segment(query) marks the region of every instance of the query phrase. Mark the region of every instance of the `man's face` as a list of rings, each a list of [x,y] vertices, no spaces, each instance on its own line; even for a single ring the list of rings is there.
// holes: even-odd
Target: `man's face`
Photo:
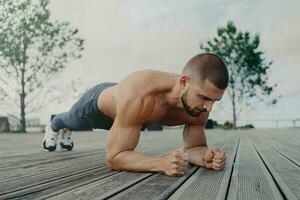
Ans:
[[[210,112],[215,101],[219,101],[222,97],[225,90],[222,90],[214,86],[209,80],[206,80],[200,84],[198,82],[197,84],[190,82],[190,83],[187,89],[181,97],[181,102],[182,100],[183,107],[187,114],[194,117],[198,117],[202,112]]]

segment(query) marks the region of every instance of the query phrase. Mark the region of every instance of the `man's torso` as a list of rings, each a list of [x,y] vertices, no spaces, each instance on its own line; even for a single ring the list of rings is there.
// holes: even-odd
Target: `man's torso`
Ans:
[[[184,110],[176,107],[171,107],[165,103],[164,95],[166,91],[171,90],[175,83],[179,75],[172,73],[163,72],[151,70],[144,70],[142,71],[138,71],[133,74],[131,74],[117,84],[113,86],[107,88],[101,92],[98,98],[98,104],[99,110],[114,120],[117,114],[117,104],[125,98],[117,96],[122,88],[125,88],[121,85],[135,85],[131,88],[126,93],[126,95],[132,95],[136,98],[149,98],[154,101],[152,101],[153,110],[151,116],[143,119],[141,119],[143,125],[155,123],[159,123],[163,125],[174,126],[189,123],[193,123],[196,119],[186,114]],[[158,83],[154,78],[158,76],[164,76],[164,80]],[[149,77],[152,73],[153,80],[149,83]]]

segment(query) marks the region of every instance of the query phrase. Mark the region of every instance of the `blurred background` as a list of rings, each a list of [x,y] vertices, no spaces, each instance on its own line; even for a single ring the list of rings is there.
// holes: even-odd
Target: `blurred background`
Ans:
[[[152,69],[176,73],[180,74],[187,61],[196,54],[209,51],[220,54],[228,64],[231,81],[222,101],[215,104],[211,113],[207,128],[267,128],[300,127],[300,37],[299,16],[300,1],[294,0],[287,1],[271,0],[260,1],[214,0],[209,1],[199,0],[180,1],[170,0],[160,1],[122,0],[31,0],[1,0],[0,6],[0,132],[26,132],[41,131],[50,118],[51,114],[67,111],[83,92],[94,85],[105,81],[118,82],[131,72],[144,69]]]

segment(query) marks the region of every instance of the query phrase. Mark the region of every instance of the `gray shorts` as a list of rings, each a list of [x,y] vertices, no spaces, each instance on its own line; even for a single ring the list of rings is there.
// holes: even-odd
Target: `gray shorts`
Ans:
[[[83,94],[80,98],[71,108],[68,112],[62,113],[55,115],[51,121],[52,130],[57,131],[63,128],[67,128],[73,130],[83,130],[102,129],[109,130],[115,120],[101,112],[98,107],[98,97],[101,92],[105,89],[109,87],[118,84],[113,82],[103,82],[91,88]]]

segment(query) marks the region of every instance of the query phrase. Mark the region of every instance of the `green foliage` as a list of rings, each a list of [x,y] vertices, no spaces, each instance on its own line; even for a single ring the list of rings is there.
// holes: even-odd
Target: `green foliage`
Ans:
[[[228,129],[233,129],[233,127],[234,127],[232,123],[228,121],[227,121],[223,124],[222,128],[223,126],[223,129],[227,130]]]
[[[22,1],[2,0],[0,4],[1,8],[0,21],[0,58],[1,60],[0,67],[5,70],[8,75],[21,81],[22,72],[24,71],[24,80],[26,83],[26,92],[31,92],[36,88],[41,86],[45,77],[42,79],[38,78],[42,74],[48,78],[54,73],[64,68],[66,63],[72,58],[79,58],[83,49],[83,39],[78,37],[78,30],[74,28],[71,28],[68,22],[60,22],[51,20],[50,16],[50,12],[48,8],[48,0],[40,0],[37,4],[33,4],[31,0]]]
[[[240,126],[237,128],[242,129],[251,129],[255,128],[254,125],[250,124],[247,124],[243,126]]]
[[[6,97],[6,93],[0,86],[0,102]]]
[[[230,129],[234,129],[234,124],[228,121],[226,121],[222,126],[222,128],[226,130]],[[251,124],[247,124],[243,126],[235,127],[238,129],[251,129],[256,128]]]
[[[233,107],[234,125],[236,125],[237,112],[239,114],[244,106],[250,107],[253,106],[252,108],[259,102],[264,102],[268,105],[277,104],[278,97],[271,98],[271,95],[277,85],[278,84],[272,85],[268,84],[268,73],[273,61],[267,61],[264,57],[264,51],[259,50],[260,38],[258,34],[253,36],[248,32],[238,31],[233,22],[229,21],[225,27],[219,27],[217,30],[217,36],[206,42],[200,44],[200,49],[201,49],[207,52],[212,52],[216,53],[222,57],[226,63],[230,76],[227,91],[231,99]]]
[[[84,40],[78,36],[78,29],[71,27],[68,22],[59,22],[51,19],[48,7],[49,1],[45,0],[32,1],[30,0],[0,0],[0,67],[9,79],[14,79],[16,84],[15,91],[21,96],[21,114],[25,110],[24,102],[25,96],[39,88],[43,87],[43,83],[47,82],[51,76],[64,68],[68,62],[72,59],[80,58],[83,48]],[[0,82],[0,86],[3,90],[3,85],[7,85],[8,81],[1,77]]]

